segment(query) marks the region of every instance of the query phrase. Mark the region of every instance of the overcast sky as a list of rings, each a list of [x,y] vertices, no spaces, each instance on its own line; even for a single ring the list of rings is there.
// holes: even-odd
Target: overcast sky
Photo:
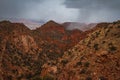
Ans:
[[[110,21],[119,20],[120,18],[120,0],[0,0],[0,20],[6,19],[10,18],[27,19],[38,21],[43,21],[54,20],[58,22],[72,21],[75,22],[97,22]]]

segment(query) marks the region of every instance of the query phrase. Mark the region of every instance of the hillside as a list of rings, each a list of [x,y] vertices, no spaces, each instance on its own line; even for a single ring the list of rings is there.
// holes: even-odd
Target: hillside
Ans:
[[[53,21],[50,21],[45,24],[39,28],[35,30],[31,30],[21,23],[12,23],[9,21],[3,21],[1,22],[0,23],[0,54],[0,78],[3,80],[17,80],[26,79],[30,79],[36,76],[41,74],[42,66],[43,65],[46,63],[55,63],[58,57],[61,57],[66,50],[70,48],[78,42],[81,38],[81,36],[80,38],[82,32],[78,30],[76,31],[72,31],[66,30],[59,24]],[[72,37],[70,36],[74,36],[74,38]],[[79,39],[78,37],[79,35]]]
[[[0,79],[3,80],[119,80],[120,78],[120,42],[119,44],[120,38],[120,21],[115,22],[111,23],[100,23],[96,25],[97,26],[84,32],[77,29],[69,30],[67,30],[64,26],[53,21],[50,21],[43,25],[41,27],[34,30],[31,30],[21,23],[12,23],[8,21],[3,21],[1,22],[0,23],[0,73]]]
[[[89,36],[86,38],[82,40],[76,45],[71,49],[65,52],[62,58],[59,58],[59,61],[57,65],[57,70],[55,74],[57,75],[57,79],[60,80],[119,80],[120,78],[120,42],[119,44],[120,38],[120,21],[116,21],[118,22],[108,23],[101,23],[96,26],[96,27],[92,29],[94,31],[88,34]]]
[[[43,54],[46,50],[49,51],[48,55],[46,56],[50,57],[51,56],[53,60],[53,56],[55,59],[54,55],[58,54],[58,56],[61,56],[64,52],[65,51],[70,48],[77,44],[79,41],[80,40],[84,37],[81,36],[85,35],[82,31],[78,30],[67,30],[61,25],[51,20],[52,21],[49,21],[45,24],[41,26],[42,27],[35,29],[37,30],[33,30],[33,34],[36,36],[35,39],[36,40],[38,41],[36,41],[41,47],[41,43],[38,42],[40,42],[39,39],[40,38],[46,43],[42,44],[43,46]],[[57,59],[57,56],[56,57]]]
[[[39,73],[41,68],[40,67],[43,61],[44,60],[38,56],[41,51],[41,48],[39,48],[33,37],[32,37],[30,29],[29,29],[24,25],[20,23],[12,23],[8,21],[2,21],[4,22],[0,22],[0,53],[1,53],[0,56],[0,78],[3,80],[17,80],[23,78],[23,79],[29,77],[30,75],[34,75],[38,73]],[[39,59],[37,58],[39,57]],[[39,62],[41,63],[38,63]]]

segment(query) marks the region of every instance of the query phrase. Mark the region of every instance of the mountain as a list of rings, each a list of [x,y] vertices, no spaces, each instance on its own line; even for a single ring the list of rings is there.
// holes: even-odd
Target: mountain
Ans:
[[[27,26],[27,27],[31,29],[35,29],[39,27],[46,22],[42,21],[37,22],[39,21],[37,21],[25,19],[21,19],[11,18],[9,19],[7,19],[14,23],[22,23]]]
[[[59,47],[59,49],[63,48],[61,49],[66,49],[68,45],[68,47],[69,49],[69,46],[73,46],[74,45],[78,42],[81,37],[82,31],[78,30],[66,30],[65,27],[60,24],[57,23],[51,20],[52,21],[49,21],[45,24],[43,25],[39,28],[38,28],[35,30],[34,31],[39,33],[39,36],[44,40],[46,40],[53,45],[55,45]],[[75,42],[72,42],[73,41]]]
[[[82,31],[86,31],[96,26],[97,23],[91,23],[89,24],[77,22],[64,22],[62,25],[67,29],[69,30],[78,29]]]
[[[45,31],[43,30],[47,31],[52,31],[57,30],[64,31],[64,29],[60,24],[55,22],[56,21],[51,20],[49,21],[41,26],[41,27],[37,29],[39,29]],[[48,30],[46,30],[46,29],[47,29]]]
[[[27,28],[24,24],[18,23],[12,23],[8,21],[3,21],[1,22],[0,23],[0,45],[1,43],[0,48],[0,79],[3,80],[18,80],[22,78],[23,79],[30,76],[30,75],[34,75],[40,72],[41,68],[40,66],[41,66],[44,59],[41,57],[39,57],[40,51],[41,53],[41,48],[39,48],[32,35],[31,30]],[[41,63],[38,63],[39,62]]]
[[[78,42],[80,38],[80,36],[82,32],[78,30],[76,31],[69,31],[64,29],[64,27],[57,23],[53,21],[50,21],[43,25],[41,27],[34,30],[31,30],[21,23],[12,23],[9,21],[4,21],[0,22],[0,54],[0,78],[4,80],[11,80],[31,79],[31,78],[41,74],[42,67],[45,63],[49,63],[50,64],[55,63],[57,59],[63,55],[64,51],[68,50],[70,48]],[[77,36],[73,38],[74,35],[76,35]]]
[[[53,76],[55,73],[57,80],[119,80],[120,78],[120,48],[119,44],[120,46],[119,40],[120,42],[120,21],[116,21],[118,22],[108,23],[103,23],[97,24],[97,26],[91,30],[93,31],[89,33],[87,37],[82,40],[76,45],[73,48],[66,51],[62,57],[63,58],[59,58],[57,63],[56,66],[56,72],[53,71]],[[49,67],[53,67],[51,64]]]
[[[86,31],[82,31],[78,29],[67,30],[65,26],[64,26],[51,20],[44,24],[40,27],[33,30],[31,30],[21,23],[13,23],[9,21],[4,21],[0,22],[0,79],[3,80],[98,80],[119,80],[120,78],[119,73],[120,75],[120,42],[119,44],[120,38],[120,21],[118,21],[111,23],[100,23],[98,24],[94,27],[93,28]]]

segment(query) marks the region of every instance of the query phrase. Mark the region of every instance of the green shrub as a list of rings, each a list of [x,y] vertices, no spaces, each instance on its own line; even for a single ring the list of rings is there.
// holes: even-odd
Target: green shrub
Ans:
[[[86,71],[87,70],[83,69],[78,73],[83,74],[87,73],[86,72]]]
[[[109,48],[109,51],[112,52],[117,50],[117,47],[116,47],[111,43],[108,44]]]
[[[77,65],[82,65],[82,62],[80,61],[75,64]]]
[[[86,79],[84,80],[92,80],[92,78],[90,77],[86,77]]]
[[[120,28],[120,26],[117,27]]]
[[[30,80],[44,80],[38,76],[37,76],[32,79]]]
[[[87,61],[84,65],[85,67],[89,67],[90,63],[88,62]]]
[[[112,47],[109,47],[109,51],[112,52],[117,50],[118,49],[114,46],[110,46]]]
[[[43,77],[43,80],[55,80],[53,76],[49,75],[47,75]]]
[[[105,77],[101,76],[100,75],[99,80],[107,80]]]
[[[51,79],[51,77],[47,75],[43,77],[42,77],[38,75],[34,77],[30,80],[53,80],[55,79]]]
[[[98,37],[100,34],[100,32],[94,32],[96,33],[96,37]]]
[[[63,60],[60,62],[64,65],[68,63],[68,60]]]
[[[102,45],[103,44],[107,41],[102,41]]]
[[[94,49],[97,50],[98,50],[98,44],[94,44]]]

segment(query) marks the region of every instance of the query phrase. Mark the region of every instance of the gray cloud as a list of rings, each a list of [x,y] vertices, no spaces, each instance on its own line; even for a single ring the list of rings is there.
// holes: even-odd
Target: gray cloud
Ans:
[[[66,0],[65,3],[66,4],[68,8],[77,8],[90,9],[97,9],[104,8],[117,9],[119,10],[120,9],[120,5],[118,4],[120,4],[120,0],[73,0],[75,1],[71,0]]]
[[[115,20],[120,19],[120,0],[0,0],[0,20],[11,18],[21,18],[33,20],[38,21],[42,20],[43,21],[54,20],[58,22],[71,21],[86,22],[90,22],[107,21],[111,21]]]
[[[67,8],[79,9],[79,18],[78,20],[85,22],[94,22],[98,21],[96,22],[103,21],[113,21],[119,19],[120,19],[120,0],[66,0],[64,4],[65,4]]]
[[[25,16],[20,14],[24,14],[25,11],[26,13],[25,8],[26,10],[26,5],[32,3],[41,3],[44,1],[42,0],[33,0],[35,1],[31,0],[0,0],[0,18],[14,18],[12,17],[17,18],[21,18]]]
[[[73,9],[67,8],[63,4],[65,0],[0,0],[0,21],[1,19],[14,18],[21,18],[35,20],[39,21],[42,20],[47,21],[52,19],[58,21],[58,22],[69,21],[76,21],[77,19],[78,10],[77,9]]]

